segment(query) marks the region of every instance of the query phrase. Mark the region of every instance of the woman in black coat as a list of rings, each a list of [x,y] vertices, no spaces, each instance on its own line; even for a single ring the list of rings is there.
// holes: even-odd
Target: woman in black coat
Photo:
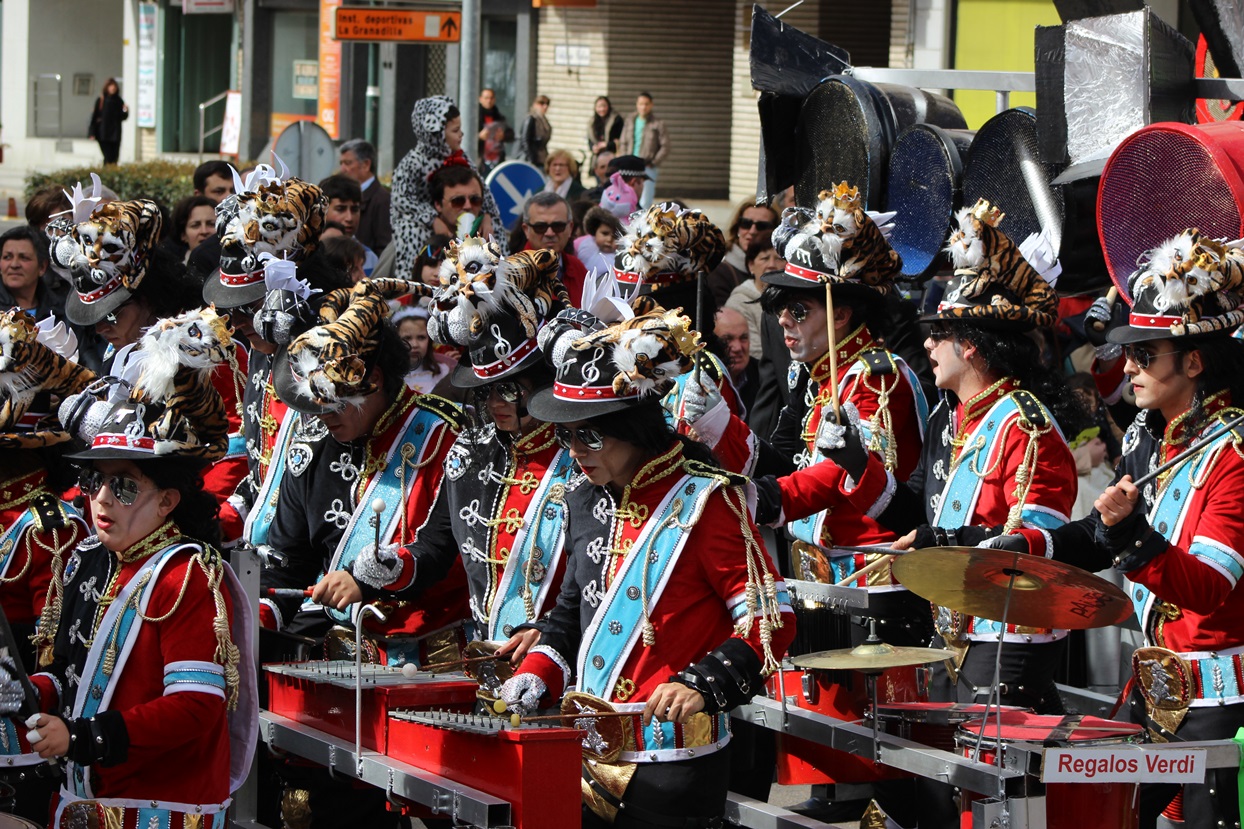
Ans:
[[[113,78],[109,78],[105,83],[100,95],[96,100],[87,136],[98,142],[104,157],[104,165],[117,164],[121,139],[121,122],[128,118],[128,108],[120,96],[118,82]]]

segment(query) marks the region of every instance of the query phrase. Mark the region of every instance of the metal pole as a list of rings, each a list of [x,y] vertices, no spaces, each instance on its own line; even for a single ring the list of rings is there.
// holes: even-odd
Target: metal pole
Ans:
[[[464,138],[462,148],[471,155],[477,145],[479,128],[477,102],[480,84],[480,50],[481,0],[463,0],[460,51],[460,65],[458,101]]]

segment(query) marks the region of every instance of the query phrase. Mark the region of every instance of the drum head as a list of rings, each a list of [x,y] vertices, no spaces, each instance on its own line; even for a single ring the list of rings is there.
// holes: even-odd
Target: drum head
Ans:
[[[1000,735],[1003,742],[1035,742],[1056,745],[1086,745],[1134,742],[1142,737],[1143,727],[1137,724],[1086,716],[1040,715],[1022,711],[1003,711],[1000,720],[995,717],[973,720],[960,727],[960,735],[973,742],[983,733],[983,744],[995,744]]]

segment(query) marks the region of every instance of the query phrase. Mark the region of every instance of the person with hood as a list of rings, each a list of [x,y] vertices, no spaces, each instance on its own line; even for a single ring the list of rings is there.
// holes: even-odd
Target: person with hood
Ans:
[[[394,173],[392,183],[392,222],[396,256],[393,274],[398,278],[419,280],[414,273],[414,264],[432,231],[432,223],[437,213],[433,203],[429,180],[436,171],[448,165],[474,166],[462,147],[463,138],[460,112],[453,100],[445,96],[432,96],[417,101],[412,111],[412,125],[416,138],[415,146],[401,161]],[[484,209],[492,218],[494,227],[504,227],[498,208],[490,192],[484,189]],[[506,240],[502,234],[496,240],[504,254]]]

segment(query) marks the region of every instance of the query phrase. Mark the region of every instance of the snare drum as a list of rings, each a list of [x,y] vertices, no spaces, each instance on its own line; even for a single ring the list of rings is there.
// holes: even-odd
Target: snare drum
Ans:
[[[870,759],[830,748],[821,744],[779,733],[777,740],[778,784],[795,785],[868,782],[906,777],[906,773],[875,763]],[[863,722],[870,704],[865,674],[853,671],[791,670],[769,677],[769,696],[777,699],[779,675],[785,680],[784,694],[796,707],[816,712],[832,719]],[[916,702],[927,699],[927,682],[921,682],[922,671],[914,667],[887,669],[877,679],[878,703]]]
[[[997,707],[974,703],[928,702],[902,702],[886,704],[879,704],[875,715],[885,732],[940,750],[954,751],[956,747],[956,732],[960,726],[973,720],[979,720],[985,717],[987,712],[991,718],[996,715]],[[1031,713],[1030,709],[1012,706],[1001,706],[1003,712]]]
[[[1138,744],[1144,740],[1141,725],[1092,717],[1077,718],[1004,711],[1000,719],[975,720],[960,727],[955,738],[964,757],[971,757],[980,739],[980,762],[995,763],[999,747],[1004,755],[1009,745],[1032,743],[1039,747],[1087,747]],[[1139,783],[1051,783],[1046,785],[1046,829],[1080,829],[1090,815],[1092,825],[1132,829],[1138,826],[1137,796]],[[970,802],[976,795],[969,795],[965,800],[964,827],[971,827]]]

